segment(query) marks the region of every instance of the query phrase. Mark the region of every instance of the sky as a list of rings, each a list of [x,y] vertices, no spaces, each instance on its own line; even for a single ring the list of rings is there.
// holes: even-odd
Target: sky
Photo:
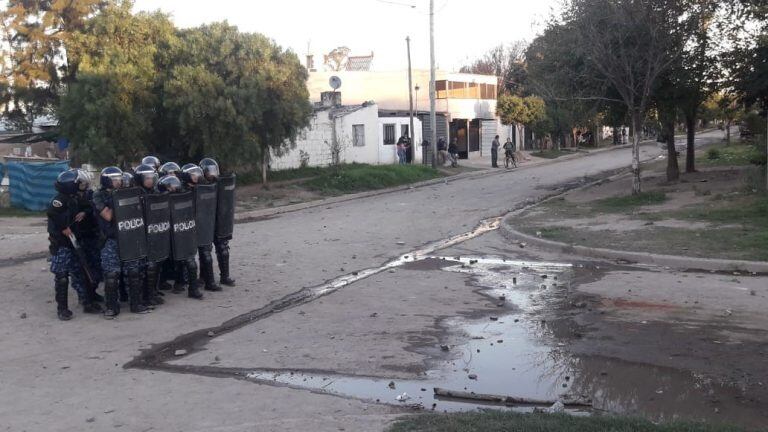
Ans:
[[[161,10],[170,14],[178,27],[191,27],[215,21],[226,20],[243,31],[264,33],[283,47],[292,49],[303,61],[308,51],[315,55],[315,66],[322,67],[322,54],[340,46],[349,46],[352,55],[367,55],[374,51],[373,68],[379,70],[397,70],[407,68],[406,35],[411,37],[411,57],[414,68],[429,68],[429,0],[280,0],[276,1],[234,0],[135,0],[135,10]],[[494,46],[519,40],[531,41],[541,29],[546,19],[559,4],[558,0],[435,0],[435,46],[437,67],[453,72]]]

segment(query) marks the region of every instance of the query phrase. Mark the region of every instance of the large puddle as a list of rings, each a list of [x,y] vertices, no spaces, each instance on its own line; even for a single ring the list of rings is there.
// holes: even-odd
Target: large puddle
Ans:
[[[569,289],[574,269],[569,264],[512,261],[503,259],[474,257],[421,257],[425,259],[406,265],[436,268],[471,275],[474,285],[488,288],[483,292],[497,301],[509,304],[502,315],[472,319],[455,317],[444,321],[442,325],[452,331],[460,332],[464,342],[456,346],[442,346],[447,358],[436,362],[421,380],[392,380],[385,377],[365,377],[288,371],[248,370],[245,379],[260,383],[272,383],[376,402],[409,406],[438,411],[461,411],[492,407],[527,412],[548,407],[555,402],[563,402],[565,411],[577,415],[585,415],[608,412],[639,416],[657,421],[667,421],[680,419],[719,422],[727,421],[751,425],[756,413],[740,404],[741,391],[686,372],[631,363],[607,358],[569,355],[566,345],[553,337],[555,326],[563,326],[563,321],[551,323],[534,318],[542,308],[552,307],[551,295]]]

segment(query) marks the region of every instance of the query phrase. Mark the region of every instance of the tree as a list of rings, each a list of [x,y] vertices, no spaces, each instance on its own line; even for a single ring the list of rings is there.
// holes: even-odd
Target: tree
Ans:
[[[501,119],[502,124],[506,125],[521,124],[534,130],[537,135],[543,135],[548,128],[547,122],[546,105],[542,99],[534,96],[524,97],[514,95],[504,94],[497,99],[496,115]]]
[[[639,153],[640,132],[651,101],[652,90],[660,74],[667,70],[679,54],[674,49],[680,46],[681,34],[687,34],[685,28],[690,25],[691,18],[687,13],[685,1],[671,0],[650,0],[646,1],[624,0],[573,0],[563,17],[573,30],[577,41],[577,54],[613,88],[626,106],[633,129],[632,171],[633,175],[632,193],[638,195],[641,191],[641,183]],[[594,95],[605,98],[605,94]]]
[[[348,61],[349,55],[351,51],[349,47],[343,46],[334,49],[328,54],[324,55],[324,65],[331,71],[340,71],[344,70]]]
[[[22,130],[31,130],[35,118],[49,113],[54,109],[60,94],[65,90],[61,87],[72,82],[79,58],[76,53],[68,51],[69,43],[74,35],[83,29],[88,19],[113,2],[106,0],[74,0],[66,1],[44,0],[8,0],[6,9],[0,13],[4,51],[0,53],[10,64],[0,79],[5,90],[3,101],[6,105],[5,117]]]
[[[170,73],[162,87],[163,101],[163,122],[157,133],[162,133],[168,146],[164,152],[197,158],[205,154],[216,157],[229,167],[249,167],[257,163],[261,165],[263,181],[266,185],[270,154],[280,155],[293,149],[298,132],[309,125],[311,110],[306,82],[307,73],[294,53],[282,49],[269,39],[260,34],[238,32],[237,28],[224,22],[181,31],[179,48],[173,52],[168,60]]]
[[[175,38],[173,26],[166,15],[158,13],[150,14],[144,13],[132,14],[130,2],[126,2],[108,7],[95,17],[89,20],[83,31],[75,35],[70,42],[71,49],[77,51],[80,57],[78,71],[66,94],[62,98],[57,111],[62,134],[72,141],[74,150],[82,159],[101,164],[126,164],[139,158],[153,138],[153,122],[161,96],[154,91],[156,81],[161,78],[156,63],[159,47]]]
[[[493,75],[499,77],[499,85],[498,90],[499,94],[506,93],[522,96],[529,95],[526,91],[526,82],[527,74],[525,64],[525,50],[528,44],[524,41],[517,41],[509,45],[501,44],[491,49],[481,57],[475,60],[471,64],[461,67],[460,73],[469,73],[489,75]]]

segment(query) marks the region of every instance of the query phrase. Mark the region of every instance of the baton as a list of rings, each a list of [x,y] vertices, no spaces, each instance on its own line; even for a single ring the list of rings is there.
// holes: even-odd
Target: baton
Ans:
[[[88,283],[91,287],[95,287],[96,285],[94,278],[89,268],[87,258],[84,251],[78,243],[76,238],[74,234],[70,234],[69,238],[74,248],[77,257],[81,267],[85,275],[86,279]]]

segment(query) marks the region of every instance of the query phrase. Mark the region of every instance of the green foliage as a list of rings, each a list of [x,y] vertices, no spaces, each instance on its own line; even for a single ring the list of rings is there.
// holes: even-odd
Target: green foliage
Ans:
[[[433,168],[421,165],[381,165],[375,166],[363,164],[350,164],[326,169],[317,177],[306,182],[306,186],[324,193],[333,195],[379,189],[413,183],[439,177],[440,173]]]
[[[14,127],[30,132],[35,118],[48,114],[53,110],[64,85],[70,82],[78,63],[77,53],[68,51],[69,43],[77,32],[81,30],[90,16],[114,1],[109,0],[33,1],[23,0],[8,0],[5,8],[0,14],[2,32],[1,51],[4,61],[0,69],[0,104],[12,103],[13,107],[3,114]]]
[[[596,432],[600,431],[623,432],[734,432],[742,430],[734,427],[677,422],[656,424],[649,421],[635,418],[603,416],[577,417],[564,414],[525,414],[496,410],[486,410],[488,411],[445,414],[423,414],[407,417],[390,426],[389,432],[526,432],[530,431],[543,432]]]
[[[629,211],[641,206],[660,204],[666,201],[667,197],[664,192],[656,191],[649,192],[644,192],[627,196],[611,197],[596,201],[595,206],[602,211],[611,212],[622,212]]]
[[[508,94],[504,94],[498,97],[497,103],[496,114],[501,120],[503,124],[507,125],[516,123],[525,125],[530,127],[541,124],[546,118],[546,108],[543,99],[533,96],[523,97]]]
[[[721,155],[720,150],[716,148],[711,148],[707,150],[706,156],[708,160],[716,160],[720,159]]]
[[[61,102],[58,111],[62,133],[72,141],[74,149],[82,159],[102,164],[134,161],[147,151],[177,161],[198,160],[205,156],[215,157],[225,170],[251,170],[269,151],[279,156],[294,147],[298,131],[309,124],[311,110],[306,82],[307,76],[296,55],[281,48],[264,35],[242,32],[225,22],[182,30],[176,29],[165,14],[131,13],[131,3],[125,2],[107,8],[88,21],[82,31],[73,36],[68,48],[79,57],[79,66],[75,80]]]
[[[99,164],[121,164],[135,160],[140,157],[153,137],[153,123],[159,98],[154,87],[160,75],[156,61],[159,47],[175,38],[172,25],[167,16],[160,14],[131,14],[130,2],[106,9],[100,14],[88,21],[85,29],[74,37],[70,45],[72,50],[79,53],[80,61],[78,72],[66,95],[62,97],[58,111],[62,134],[72,141],[74,150],[81,159]]]

